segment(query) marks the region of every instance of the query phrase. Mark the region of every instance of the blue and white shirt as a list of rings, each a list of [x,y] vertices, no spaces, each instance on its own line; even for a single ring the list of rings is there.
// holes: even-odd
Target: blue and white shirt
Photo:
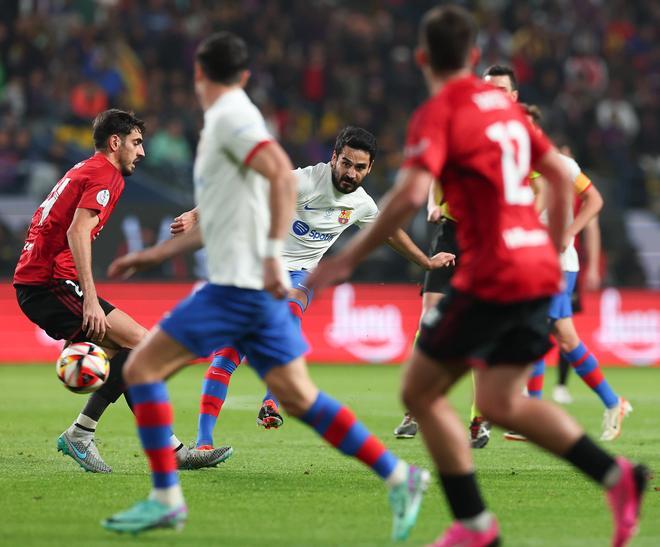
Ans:
[[[294,170],[298,183],[296,211],[292,221],[282,256],[285,268],[291,271],[314,268],[343,231],[355,223],[359,227],[375,221],[378,211],[377,205],[361,186],[349,195],[338,192],[332,183],[330,163],[319,164]]]

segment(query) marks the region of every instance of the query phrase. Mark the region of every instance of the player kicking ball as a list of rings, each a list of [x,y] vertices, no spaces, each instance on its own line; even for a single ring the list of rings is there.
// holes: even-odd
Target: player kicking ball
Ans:
[[[152,471],[152,490],[147,499],[103,521],[103,526],[113,531],[137,533],[151,528],[183,526],[188,513],[168,439],[172,418],[172,409],[164,381],[194,357],[210,355],[218,347],[237,346],[289,414],[303,421],[337,449],[369,466],[388,486],[393,518],[393,538],[405,540],[417,517],[423,494],[430,478],[429,473],[401,461],[362,425],[348,408],[318,389],[309,376],[303,354],[308,348],[285,298],[291,285],[281,258],[296,202],[296,179],[288,156],[267,131],[263,117],[243,90],[249,77],[247,48],[243,40],[231,33],[221,32],[206,38],[197,49],[194,72],[195,90],[204,112],[204,127],[200,136],[194,168],[195,197],[200,219],[196,227],[169,242],[183,251],[198,247],[203,240],[208,256],[209,282],[184,300],[154,328],[130,355],[123,374],[134,404],[138,431]],[[113,273],[128,273],[142,264],[129,258],[114,263]]]
[[[121,371],[129,353],[147,333],[146,329],[125,313],[97,295],[92,272],[92,241],[98,237],[123,192],[126,177],[134,172],[138,163],[145,155],[143,145],[144,123],[131,113],[113,109],[98,114],[93,124],[94,155],[72,167],[55,186],[34,214],[13,280],[19,305],[24,314],[52,338],[70,342],[91,341],[102,347],[110,359],[110,375],[105,384],[90,397],[76,420],[57,440],[57,449],[74,460],[86,471],[97,473],[109,473],[113,470],[102,459],[95,442],[95,432],[100,418],[110,404],[115,402],[125,391]],[[231,447],[220,447],[212,453],[187,448],[172,434],[172,446],[177,452],[178,466],[185,469],[215,465],[231,455]]]
[[[374,201],[363,188],[363,184],[373,166],[376,154],[376,138],[363,128],[349,126],[343,129],[336,138],[333,154],[329,162],[294,170],[297,186],[295,216],[289,227],[282,253],[283,264],[291,280],[292,287],[288,295],[288,305],[300,329],[303,315],[312,302],[313,294],[304,284],[309,272],[349,226],[355,225],[361,228],[370,225],[377,218],[378,208]],[[207,372],[203,383],[196,445],[198,449],[213,448],[213,431],[227,395],[228,385],[232,374],[244,357],[239,348],[228,346],[215,351],[213,360]],[[451,266],[455,257],[452,253],[439,252],[429,257],[419,249],[403,230],[399,229],[386,241],[391,247],[412,262],[429,271]],[[279,413],[277,397],[268,390],[265,395],[257,419],[257,424],[266,428],[279,428],[284,419]],[[197,210],[193,209],[177,217],[170,229],[175,236],[185,232],[197,223]],[[168,242],[134,255],[133,260],[161,262],[172,256],[167,254]]]
[[[469,12],[457,6],[445,6],[428,11],[422,19],[416,56],[431,96],[413,115],[409,125],[403,166],[376,222],[353,239],[339,254],[322,262],[308,279],[309,288],[319,288],[348,277],[355,266],[397,227],[410,220],[426,199],[430,185],[442,180],[443,193],[458,221],[457,237],[461,253],[448,295],[423,318],[420,337],[405,371],[402,389],[402,401],[417,419],[455,521],[433,545],[440,547],[464,545],[479,547],[499,545],[500,535],[496,518],[487,508],[477,485],[471,451],[460,420],[447,399],[448,390],[472,367],[476,372],[476,404],[486,419],[495,424],[524,434],[532,442],[567,461],[599,484],[607,493],[614,520],[614,547],[625,545],[636,530],[641,502],[649,471],[622,458],[614,458],[594,443],[568,414],[552,403],[522,396],[522,388],[529,376],[530,364],[549,350],[548,306],[562,279],[557,256],[564,236],[570,193],[570,176],[557,150],[527,119],[524,111],[504,94],[471,75],[480,54],[475,44],[477,27]],[[527,178],[532,166],[548,180],[549,197],[548,206],[549,232],[540,224]]]

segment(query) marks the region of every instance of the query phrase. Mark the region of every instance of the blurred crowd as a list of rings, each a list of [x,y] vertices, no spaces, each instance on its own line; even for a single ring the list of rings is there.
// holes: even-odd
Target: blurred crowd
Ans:
[[[89,125],[96,113],[109,107],[131,108],[147,121],[146,162],[139,168],[163,184],[190,189],[190,169],[202,117],[191,87],[193,53],[200,39],[216,29],[232,29],[247,39],[252,53],[250,93],[265,115],[271,130],[300,166],[328,160],[336,133],[345,124],[363,125],[377,136],[379,148],[374,169],[366,184],[377,197],[389,187],[398,164],[408,115],[426,96],[413,56],[417,24],[423,11],[439,2],[387,0],[358,3],[338,0],[152,0],[4,0],[0,16],[0,193],[43,195],[67,167],[91,147]],[[568,144],[584,168],[605,187],[607,197],[621,207],[645,207],[660,214],[660,49],[658,42],[660,3],[642,0],[478,0],[461,2],[478,16],[482,54],[480,70],[493,63],[513,64],[519,79],[521,100],[542,107],[545,128],[556,140]]]

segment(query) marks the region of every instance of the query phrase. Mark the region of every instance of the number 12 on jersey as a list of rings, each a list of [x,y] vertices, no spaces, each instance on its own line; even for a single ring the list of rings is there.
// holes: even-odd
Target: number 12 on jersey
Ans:
[[[534,197],[532,189],[526,184],[530,169],[530,139],[527,130],[523,124],[516,120],[512,120],[505,122],[496,122],[486,128],[486,136],[492,141],[498,144],[501,150],[501,164],[504,189],[504,195],[506,202],[512,205],[528,205],[533,203]]]

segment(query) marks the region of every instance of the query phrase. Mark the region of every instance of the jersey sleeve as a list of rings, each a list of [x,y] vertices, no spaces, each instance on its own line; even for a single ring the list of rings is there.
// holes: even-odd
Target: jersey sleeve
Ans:
[[[376,219],[379,212],[378,208],[376,204],[372,198],[369,198],[369,201],[365,204],[364,209],[364,213],[360,215],[360,216],[356,222],[356,224],[360,229],[371,223],[375,222]]]
[[[77,208],[83,208],[93,210],[100,214],[102,214],[114,196],[119,190],[111,181],[100,172],[92,172],[82,180],[84,187]]]
[[[431,109],[428,103],[416,111],[409,124],[404,151],[404,159],[402,167],[418,167],[428,171],[438,178],[443,167],[447,156],[447,139],[443,113],[437,109]]]
[[[304,201],[307,196],[312,193],[314,187],[310,168],[296,168],[293,172],[297,182],[297,201],[299,202]]]
[[[574,182],[574,190],[577,196],[583,193],[592,186],[592,182],[584,173],[580,172],[576,178]]]
[[[588,177],[582,173],[581,169],[577,162],[572,158],[562,154],[561,157],[565,164],[570,174],[573,185],[575,195],[579,195],[586,191],[590,187],[592,183]]]
[[[245,117],[235,117],[230,125],[222,130],[224,138],[222,140],[224,149],[239,162],[245,165],[249,164],[258,151],[274,140],[267,129],[263,118],[256,110]]]

